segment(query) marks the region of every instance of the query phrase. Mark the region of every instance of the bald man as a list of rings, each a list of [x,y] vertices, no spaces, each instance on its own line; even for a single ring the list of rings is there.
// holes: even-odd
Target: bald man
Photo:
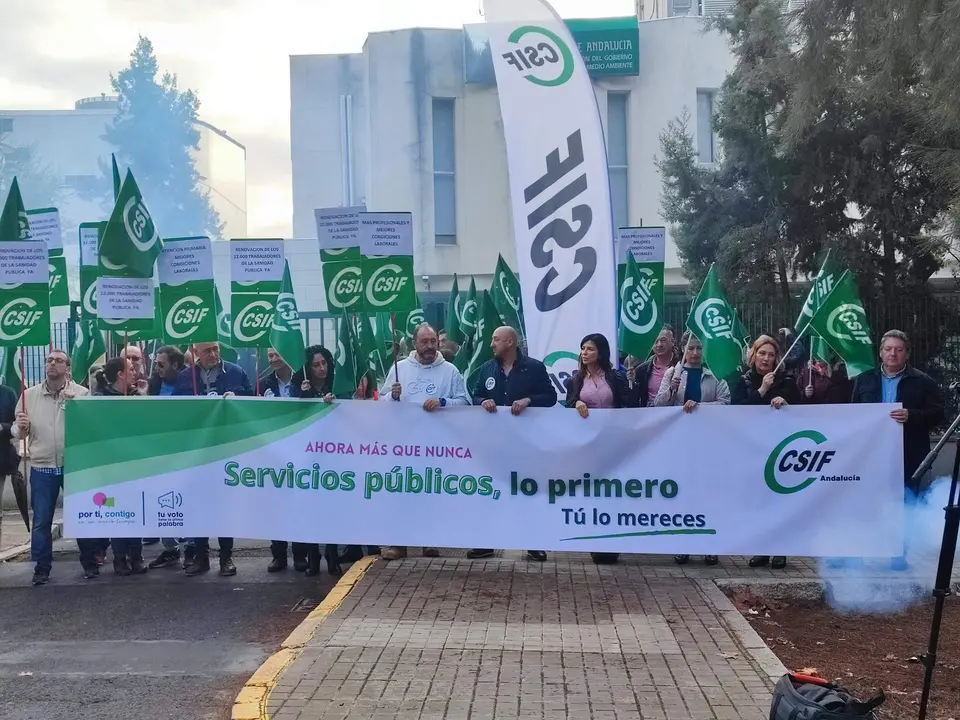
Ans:
[[[491,346],[495,358],[482,365],[472,397],[474,405],[479,405],[489,412],[497,412],[498,407],[509,407],[512,415],[520,415],[528,407],[553,407],[558,401],[557,393],[542,362],[526,356],[519,350],[519,335],[513,327],[503,326],[494,331]],[[472,549],[466,556],[471,559],[479,559],[493,556],[493,549]],[[537,550],[527,550],[529,559],[541,562],[546,560],[546,552]]]

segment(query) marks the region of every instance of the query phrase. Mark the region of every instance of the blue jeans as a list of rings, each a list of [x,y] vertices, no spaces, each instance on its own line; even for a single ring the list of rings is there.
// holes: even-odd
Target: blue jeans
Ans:
[[[62,468],[31,468],[30,477],[30,498],[33,515],[33,523],[31,535],[31,558],[36,564],[36,571],[49,573],[52,568],[53,547],[52,532],[52,524],[57,500],[63,485]]]

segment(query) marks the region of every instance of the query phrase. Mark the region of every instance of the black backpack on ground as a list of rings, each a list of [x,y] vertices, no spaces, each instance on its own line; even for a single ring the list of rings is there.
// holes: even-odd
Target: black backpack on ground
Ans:
[[[786,674],[776,684],[771,705],[769,720],[877,720],[877,716],[873,711],[884,702],[885,696],[882,691],[872,699],[864,702],[856,699],[847,691],[820,678],[804,675]]]

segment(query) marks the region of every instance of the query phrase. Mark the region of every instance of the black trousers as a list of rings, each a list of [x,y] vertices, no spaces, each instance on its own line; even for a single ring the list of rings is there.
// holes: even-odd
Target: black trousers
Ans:
[[[234,538],[218,538],[219,552],[220,560],[224,559],[231,558],[234,545]],[[200,558],[209,556],[209,538],[195,538],[195,557]]]
[[[292,542],[292,553],[294,562],[306,560],[311,543]],[[279,540],[273,540],[271,543],[271,553],[274,558],[278,560],[286,560],[288,543],[287,541]]]

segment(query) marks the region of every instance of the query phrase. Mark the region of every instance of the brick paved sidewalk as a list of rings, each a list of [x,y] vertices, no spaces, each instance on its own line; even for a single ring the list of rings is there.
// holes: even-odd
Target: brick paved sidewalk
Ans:
[[[492,720],[501,718],[594,720],[647,719],[677,720],[765,718],[769,711],[771,679],[783,669],[706,575],[730,576],[737,561],[720,568],[679,567],[663,557],[654,566],[630,561],[612,566],[596,566],[584,554],[552,554],[545,564],[530,562],[511,552],[503,559],[473,561],[457,558],[430,560],[414,558],[392,563],[377,561],[279,677],[267,701],[270,720],[395,720],[434,719]]]

